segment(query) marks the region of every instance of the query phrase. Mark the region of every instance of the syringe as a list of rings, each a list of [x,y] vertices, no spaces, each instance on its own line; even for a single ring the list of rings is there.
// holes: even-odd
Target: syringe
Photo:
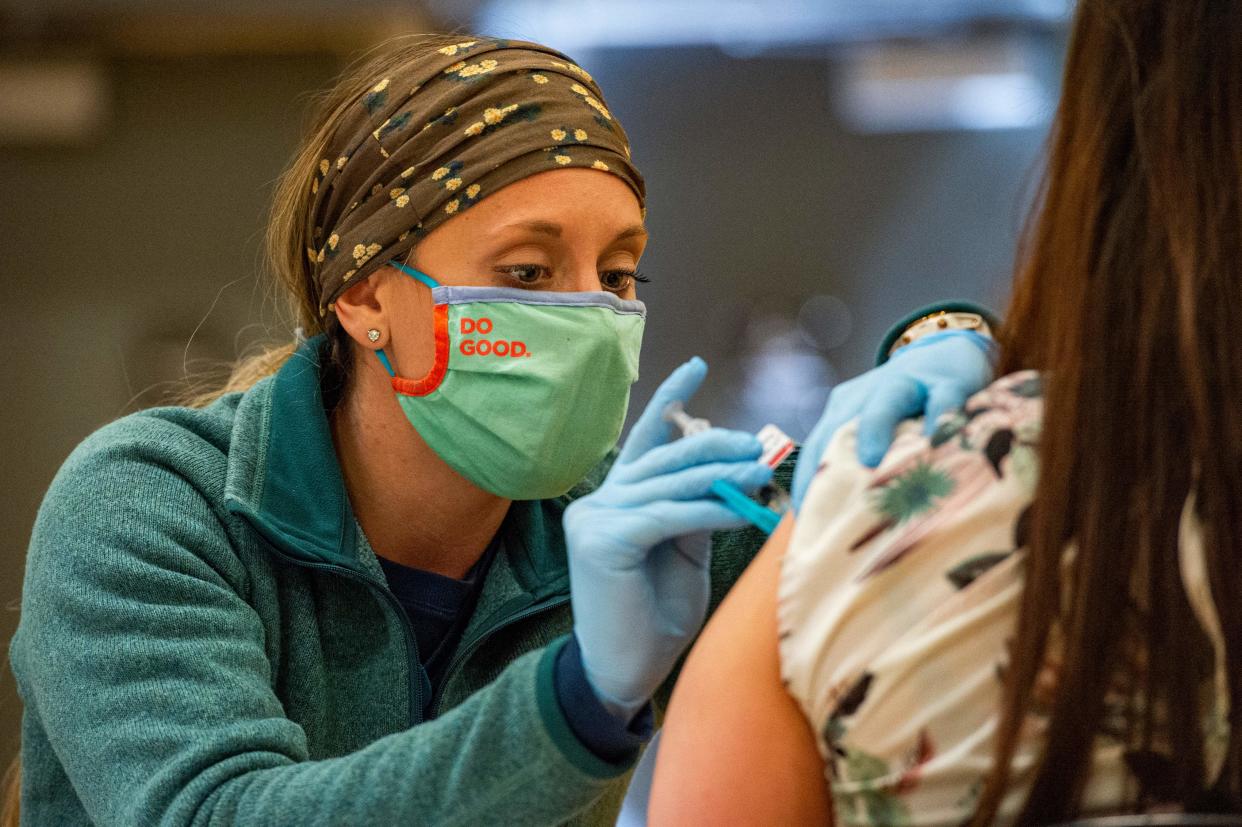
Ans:
[[[782,514],[789,509],[790,500],[786,491],[774,483],[768,483],[758,493],[760,503],[752,499],[733,483],[726,480],[716,480],[709,489],[733,511],[768,534],[772,533],[780,521]],[[757,435],[765,450],[758,460],[774,468],[793,450],[794,444],[790,438],[773,425],[766,425]],[[712,426],[706,419],[693,417],[686,412],[681,402],[673,401],[663,411],[664,419],[674,424],[681,430],[683,437],[707,430]]]

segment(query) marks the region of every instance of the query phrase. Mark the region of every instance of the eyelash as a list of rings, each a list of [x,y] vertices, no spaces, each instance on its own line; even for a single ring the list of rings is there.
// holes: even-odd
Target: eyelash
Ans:
[[[534,270],[544,274],[548,270],[547,266],[531,264],[515,264],[494,268],[499,272],[511,276],[522,285],[533,285],[534,281],[529,282],[523,281],[517,276],[517,272],[525,270]],[[634,282],[643,284],[650,283],[650,279],[637,270],[614,269],[605,271],[604,275],[622,275]],[[629,286],[629,281],[618,288],[604,288],[612,292],[621,292]]]

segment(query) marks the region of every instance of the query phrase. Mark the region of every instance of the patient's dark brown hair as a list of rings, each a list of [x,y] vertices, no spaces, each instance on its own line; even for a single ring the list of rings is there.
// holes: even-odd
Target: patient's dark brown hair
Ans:
[[[1128,743],[1130,765],[1140,780],[1132,809],[1158,805],[1237,811],[1242,803],[1242,328],[1242,4],[1234,0],[1082,0],[1077,10],[1040,203],[1026,234],[1002,343],[1001,374],[1028,367],[1045,371],[1046,402],[1040,482],[1027,526],[1026,584],[1010,664],[996,763],[973,824],[992,824],[1026,714],[1048,714],[1047,742],[1019,823],[1043,824],[1071,817],[1080,809],[1095,737],[1106,729]],[[1211,651],[1186,599],[1178,563],[1178,529],[1185,501],[1193,492],[1202,524],[1207,571],[1225,642],[1230,708],[1226,765],[1217,785],[1205,780],[1202,684],[1213,668]],[[1050,632],[1060,636],[1059,684],[1052,699],[1038,697],[1039,675],[1049,651]],[[1105,720],[1104,697],[1110,690],[1128,701],[1123,723]],[[1072,542],[1078,552],[1062,570],[1063,550]]]

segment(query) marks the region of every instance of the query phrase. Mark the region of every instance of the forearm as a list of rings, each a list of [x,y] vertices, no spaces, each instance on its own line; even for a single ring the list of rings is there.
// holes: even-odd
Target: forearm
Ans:
[[[214,763],[186,782],[165,813],[148,812],[139,820],[186,825],[249,823],[272,825],[433,823],[443,825],[493,823],[560,824],[589,805],[625,767],[583,760],[582,748],[564,743],[547,717],[556,712],[543,707],[551,696],[543,650],[517,659],[494,682],[443,717],[381,739],[356,752],[328,760],[294,762],[279,754],[247,752]]]
[[[552,646],[515,659],[493,681],[439,719],[395,732],[392,718],[345,715],[348,706],[385,703],[358,683],[346,694],[332,688],[351,685],[343,662],[335,685],[324,672],[310,672],[298,691],[319,703],[323,715],[393,733],[348,732],[326,748],[324,732],[310,733],[288,714],[275,675],[286,663],[272,660],[271,632],[249,601],[248,576],[215,514],[185,481],[154,462],[116,460],[112,452],[94,451],[71,462],[45,501],[33,535],[24,587],[22,621],[9,653],[33,733],[24,748],[70,786],[87,818],[95,824],[356,824],[513,822],[513,813],[540,823],[560,822],[588,806],[630,764],[602,762],[573,738],[555,695]],[[138,508],[129,491],[159,491],[153,506]],[[137,513],[151,526],[137,538],[127,520]],[[375,692],[405,685],[403,673]],[[95,484],[115,478],[127,485]]]

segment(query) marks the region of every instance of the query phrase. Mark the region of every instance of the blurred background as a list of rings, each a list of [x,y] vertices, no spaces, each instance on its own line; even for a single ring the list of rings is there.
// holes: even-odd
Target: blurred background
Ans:
[[[7,643],[16,625],[26,545],[37,506],[59,464],[85,435],[119,415],[169,399],[253,347],[293,337],[264,274],[260,248],[269,193],[304,130],[309,98],[362,49],[400,32],[454,30],[538,40],[566,51],[595,76],[634,144],[634,158],[647,177],[652,241],[643,264],[650,315],[635,410],[671,368],[694,353],[707,358],[713,374],[691,411],[723,425],[754,429],[771,420],[799,439],[814,422],[832,385],[871,366],[880,337],[897,318],[929,301],[965,297],[1003,310],[1016,241],[1034,188],[1056,94],[1070,0],[348,0],[271,0],[265,3],[128,0],[0,0],[0,227],[4,232],[0,442],[1,639]],[[20,708],[6,660],[0,678],[0,759],[16,750]]]

